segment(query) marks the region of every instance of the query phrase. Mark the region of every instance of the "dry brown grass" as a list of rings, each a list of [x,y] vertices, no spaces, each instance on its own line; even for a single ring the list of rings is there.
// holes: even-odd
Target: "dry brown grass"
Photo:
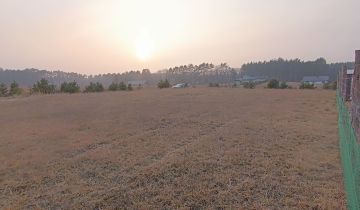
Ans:
[[[42,96],[0,100],[0,208],[9,209],[154,209],[344,209],[344,196],[337,138],[337,128],[335,102],[335,92],[320,90],[276,90],[260,89],[250,90],[226,88],[197,88],[177,90],[147,90],[109,93]]]

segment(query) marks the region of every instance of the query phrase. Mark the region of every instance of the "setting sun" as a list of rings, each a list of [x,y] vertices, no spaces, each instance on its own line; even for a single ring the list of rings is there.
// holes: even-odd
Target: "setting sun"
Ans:
[[[152,41],[151,41],[149,36],[148,33],[142,33],[137,37],[135,45],[135,49],[136,57],[141,60],[148,60],[152,56],[154,49],[154,47]]]

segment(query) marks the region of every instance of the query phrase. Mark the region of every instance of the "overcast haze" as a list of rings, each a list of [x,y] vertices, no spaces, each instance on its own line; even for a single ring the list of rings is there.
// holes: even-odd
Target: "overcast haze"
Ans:
[[[103,1],[85,0],[0,0],[0,24],[1,28],[0,39],[0,67],[12,69],[35,68],[53,70],[59,70],[93,74],[98,73],[119,72],[149,68],[153,71],[173,66],[192,63],[211,62],[215,63],[226,62],[235,67],[239,67],[245,62],[263,60],[280,57],[287,58],[314,59],[324,56],[329,62],[342,61],[352,61],[354,57],[354,50],[360,47],[360,0],[222,0],[156,0],[150,1],[142,0],[107,0]]]

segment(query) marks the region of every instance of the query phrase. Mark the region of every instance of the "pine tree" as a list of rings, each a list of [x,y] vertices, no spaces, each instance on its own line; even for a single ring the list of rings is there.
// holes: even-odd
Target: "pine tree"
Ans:
[[[8,88],[7,87],[4,83],[0,83],[0,97],[4,97],[8,96]]]
[[[19,87],[18,83],[15,81],[13,81],[10,86],[10,91],[9,95],[19,95],[21,93],[21,89]]]

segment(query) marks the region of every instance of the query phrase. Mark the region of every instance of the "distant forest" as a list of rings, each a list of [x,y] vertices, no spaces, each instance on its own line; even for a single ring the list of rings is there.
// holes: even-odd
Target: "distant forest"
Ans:
[[[60,71],[50,71],[33,69],[17,70],[5,70],[0,68],[0,83],[10,84],[13,80],[17,82],[23,87],[30,87],[35,83],[43,78],[47,79],[51,83],[59,87],[62,82],[69,82],[76,81],[82,88],[92,82],[99,82],[108,87],[113,82],[145,81],[149,85],[155,85],[162,79],[168,79],[171,84],[180,83],[187,83],[195,85],[214,83],[227,84],[233,84],[235,80],[245,75],[257,77],[265,77],[270,79],[274,78],[283,81],[301,81],[304,76],[330,76],[331,80],[335,80],[337,72],[345,65],[349,68],[354,68],[354,63],[352,62],[327,64],[325,59],[321,58],[314,61],[301,61],[300,59],[286,60],[280,58],[275,60],[260,62],[253,62],[245,64],[239,69],[230,67],[225,63],[218,65],[203,63],[199,65],[188,64],[188,65],[178,66],[152,73],[147,69],[140,71],[132,71],[123,73],[119,73],[92,75],[87,75],[75,73],[71,73]]]
[[[260,62],[244,64],[241,68],[243,75],[256,76],[264,76],[268,78],[274,78],[283,81],[292,81],[296,82],[301,81],[304,76],[330,76],[330,79],[334,81],[336,80],[337,72],[345,65],[350,69],[354,69],[354,62],[338,63],[327,64],[326,60],[324,58],[320,58],[314,61],[301,61],[300,59],[286,60],[280,58],[275,60]]]

